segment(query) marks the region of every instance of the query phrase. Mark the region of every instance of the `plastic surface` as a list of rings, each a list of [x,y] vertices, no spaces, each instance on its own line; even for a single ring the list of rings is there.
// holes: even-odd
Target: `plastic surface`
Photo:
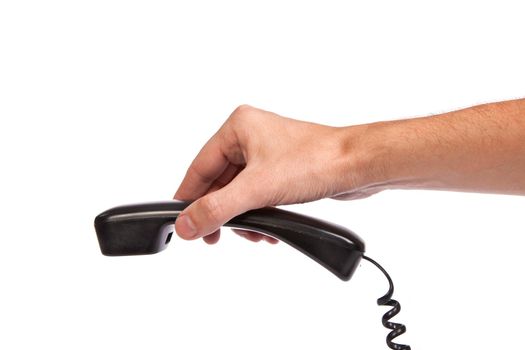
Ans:
[[[354,233],[346,228],[303,215],[275,208],[264,208],[247,212],[234,218],[228,222],[224,226],[259,232],[275,238],[290,245],[313,259],[343,280],[349,280],[358,265],[365,250],[364,241]],[[172,201],[148,203],[120,206],[110,209],[97,216],[95,220],[95,227],[100,247],[103,254],[112,256],[153,254],[165,249],[171,238],[174,228],[174,223],[178,216],[189,204],[188,202]]]

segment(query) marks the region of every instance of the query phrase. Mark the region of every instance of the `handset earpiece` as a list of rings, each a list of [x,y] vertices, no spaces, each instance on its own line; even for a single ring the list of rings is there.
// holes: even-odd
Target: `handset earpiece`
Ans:
[[[290,245],[316,261],[344,281],[349,280],[358,265],[365,250],[364,241],[354,233],[346,228],[303,215],[275,208],[263,208],[250,211],[233,218],[223,226],[259,232],[275,238]],[[102,254],[111,256],[152,254],[164,250],[170,241],[174,230],[173,224],[181,212],[188,206],[190,202],[170,201],[165,202],[147,203],[121,206],[110,209],[98,215],[95,220],[95,227]]]

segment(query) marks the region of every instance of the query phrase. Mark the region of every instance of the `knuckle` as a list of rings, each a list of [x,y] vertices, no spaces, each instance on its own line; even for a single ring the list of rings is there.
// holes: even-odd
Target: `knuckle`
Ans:
[[[247,116],[252,114],[255,109],[255,108],[251,106],[246,104],[242,104],[237,107],[232,113],[229,118],[231,122],[237,122],[244,119]]]
[[[209,224],[205,226],[211,225],[214,226],[218,226],[222,224],[223,217],[222,212],[222,208],[219,204],[217,197],[212,193],[211,193],[202,198],[201,203],[201,207],[202,213],[206,219]]]
[[[243,114],[251,112],[255,108],[247,104],[241,104],[234,110],[233,114]]]
[[[214,177],[210,176],[206,174],[201,171],[199,171],[195,164],[191,164],[188,170],[188,171],[191,175],[197,178],[200,182],[207,183],[211,183],[214,181]]]

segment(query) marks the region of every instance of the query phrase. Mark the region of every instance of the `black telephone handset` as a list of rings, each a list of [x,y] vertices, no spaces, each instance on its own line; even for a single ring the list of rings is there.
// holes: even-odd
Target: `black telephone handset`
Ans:
[[[387,344],[391,349],[410,350],[408,345],[393,343],[393,339],[405,332],[405,325],[388,321],[400,311],[400,304],[391,298],[393,293],[393,283],[386,271],[375,261],[364,255],[365,247],[363,240],[351,231],[343,227],[303,215],[275,208],[263,208],[246,212],[228,221],[224,226],[259,232],[275,238],[290,245],[316,261],[345,282],[350,279],[362,258],[371,262],[383,272],[389,281],[390,287],[386,295],[378,299],[378,305],[388,305],[393,307],[383,317],[383,325],[392,330],[387,337]],[[188,206],[190,202],[171,201],[120,206],[110,209],[98,215],[95,220],[95,227],[102,254],[112,256],[154,254],[166,248],[174,232],[174,222],[182,211]]]
[[[365,250],[364,242],[354,233],[346,228],[303,215],[275,208],[265,208],[250,211],[238,216],[227,222],[224,226],[237,228],[259,232],[271,236],[292,246],[313,259],[343,280],[349,280],[358,265]],[[137,255],[157,253],[165,248],[169,242],[174,229],[174,223],[180,213],[188,206],[190,202],[171,201],[121,206],[107,210],[96,217],[95,226],[101,250],[104,255]]]

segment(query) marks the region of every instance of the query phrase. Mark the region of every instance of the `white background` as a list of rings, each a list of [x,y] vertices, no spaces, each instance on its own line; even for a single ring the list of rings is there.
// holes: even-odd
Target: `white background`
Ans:
[[[0,1],[0,150],[1,154],[0,281],[0,349],[269,349],[386,349],[380,318],[385,309],[374,304],[388,287],[382,274],[364,261],[350,282],[343,283],[314,262],[285,245],[253,244],[225,230],[221,242],[215,246],[173,239],[168,250],[155,256],[111,258],[100,255],[92,220],[101,211],[119,204],[170,199],[194,156],[238,104],[247,103],[291,117],[333,125],[343,125],[438,113],[479,103],[523,96],[525,89],[524,12],[518,1],[367,1],[353,3],[349,1],[39,1]],[[366,239],[368,254],[383,264],[393,277],[403,310],[396,319],[406,324],[409,332],[398,339],[416,349],[467,348],[516,348],[522,344],[524,304],[524,197],[420,191],[392,191],[354,202],[322,201],[288,208],[347,226]]]

